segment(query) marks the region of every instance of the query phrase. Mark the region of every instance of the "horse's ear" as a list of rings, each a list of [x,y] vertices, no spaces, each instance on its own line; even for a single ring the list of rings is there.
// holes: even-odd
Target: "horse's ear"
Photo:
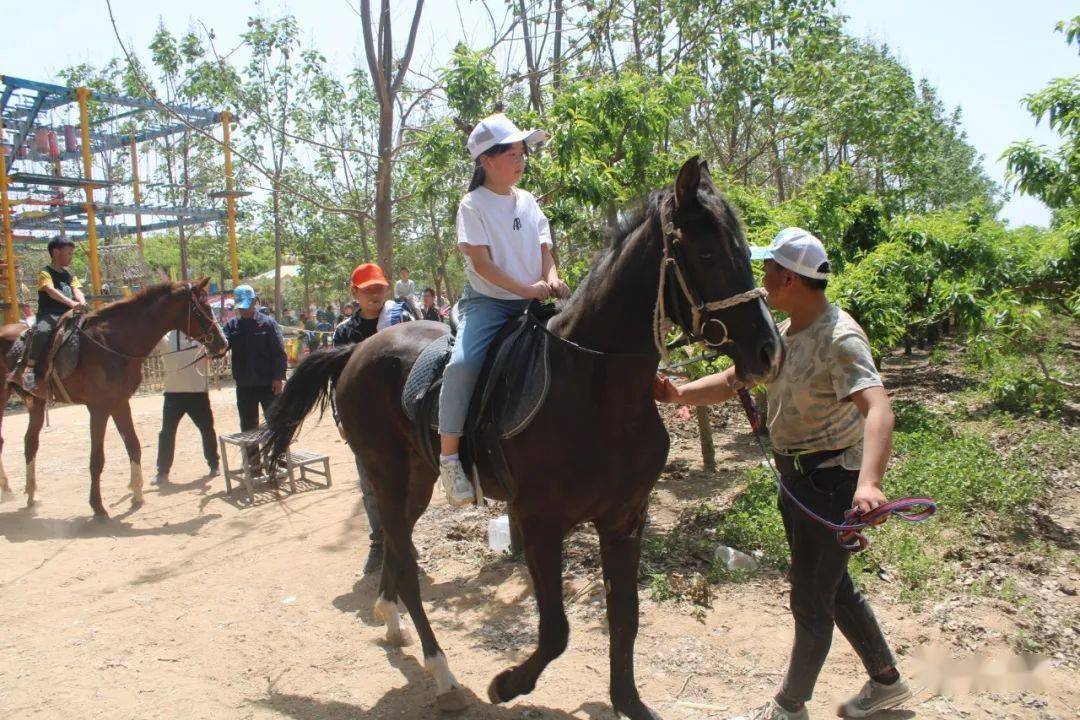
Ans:
[[[210,281],[210,276],[205,276],[201,278],[201,279],[197,281],[196,286],[201,289],[205,289],[208,285]]]
[[[699,156],[695,155],[686,161],[681,168],[675,181],[674,188],[676,207],[680,209],[684,209],[697,203],[697,191],[702,179],[703,163],[699,161]],[[708,177],[707,170],[704,177]]]
[[[710,172],[709,172],[707,163],[705,160],[701,160],[699,165],[700,179],[699,184],[707,187],[711,189],[715,188]]]

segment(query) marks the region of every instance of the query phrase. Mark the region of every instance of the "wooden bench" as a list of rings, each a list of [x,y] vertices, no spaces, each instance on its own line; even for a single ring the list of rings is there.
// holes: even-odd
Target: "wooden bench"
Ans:
[[[255,430],[219,436],[220,451],[223,474],[228,494],[232,495],[232,482],[236,481],[246,490],[250,504],[254,504],[254,489],[257,484],[272,480],[267,473],[257,475],[248,454],[251,448],[257,448],[262,429]],[[301,481],[310,481],[310,476],[319,476],[324,487],[330,487],[332,483],[329,466],[329,455],[305,450],[294,449],[286,453],[284,468],[279,468],[274,480],[288,479],[290,492],[295,493],[297,473]],[[230,467],[228,449],[230,445],[239,449],[241,461],[240,467]]]

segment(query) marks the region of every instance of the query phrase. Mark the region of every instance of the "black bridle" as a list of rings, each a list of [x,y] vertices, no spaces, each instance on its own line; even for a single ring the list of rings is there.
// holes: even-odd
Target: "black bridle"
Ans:
[[[765,297],[765,289],[755,288],[721,299],[709,301],[704,300],[688,276],[682,230],[674,225],[671,216],[671,206],[675,202],[673,197],[661,202],[659,213],[662,237],[662,255],[659,273],[659,284],[654,314],[654,343],[665,365],[669,362],[668,347],[665,343],[669,319],[673,320],[686,334],[684,345],[702,341],[711,348],[716,348],[732,342],[725,323],[710,314]],[[717,324],[723,334],[718,342],[707,338],[707,328],[713,324]],[[690,318],[685,316],[678,301],[676,291],[680,291],[690,310]],[[668,282],[673,287],[671,298],[667,297]],[[669,310],[665,305],[670,301],[672,306]]]

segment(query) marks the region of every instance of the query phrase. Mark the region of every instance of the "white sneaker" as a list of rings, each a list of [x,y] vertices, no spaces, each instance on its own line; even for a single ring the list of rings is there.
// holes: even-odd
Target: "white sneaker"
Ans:
[[[809,714],[805,707],[794,713],[786,710],[782,707],[774,700],[770,700],[764,705],[750,712],[746,715],[741,715],[730,719],[733,720],[809,720]]]
[[[459,507],[474,502],[475,495],[473,486],[462,466],[460,461],[456,459],[441,459],[439,481],[442,485],[446,493],[448,502],[452,507]]]
[[[860,691],[855,697],[841,705],[837,710],[837,716],[848,718],[866,718],[880,711],[896,707],[911,697],[913,693],[906,682],[901,678],[894,683],[887,685],[878,682],[871,679],[866,682]]]

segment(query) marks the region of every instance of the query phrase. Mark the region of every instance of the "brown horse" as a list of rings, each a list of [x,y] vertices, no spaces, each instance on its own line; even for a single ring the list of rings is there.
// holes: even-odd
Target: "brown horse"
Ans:
[[[167,331],[175,329],[186,333],[216,355],[225,353],[228,344],[213,318],[206,290],[210,278],[204,278],[195,283],[177,282],[153,286],[131,297],[115,302],[89,314],[83,327],[77,366],[63,385],[72,402],[88,406],[91,421],[90,504],[97,519],[108,519],[100,494],[100,481],[104,463],[104,435],[110,416],[123,439],[130,462],[130,488],[133,494],[132,505],[137,507],[143,503],[141,460],[141,446],[132,421],[129,399],[141,383],[143,363]],[[35,459],[44,418],[47,380],[43,375],[34,394],[28,395],[20,388],[29,412],[29,422],[25,437],[26,484],[27,506],[33,505],[36,488]],[[7,354],[25,326],[18,322],[0,328],[0,381],[8,375]],[[0,422],[13,386],[5,382],[0,390]],[[0,491],[4,500],[13,498],[7,479],[0,462]],[[50,396],[63,396],[52,388]]]
[[[509,493],[483,461],[478,464],[482,488],[489,497],[507,501],[520,531],[540,613],[538,649],[524,662],[495,676],[487,691],[492,702],[504,702],[532,690],[544,667],[564,651],[570,632],[563,605],[561,565],[564,538],[576,525],[591,522],[599,533],[610,634],[610,695],[615,711],[634,720],[654,720],[658,717],[640,699],[634,677],[634,645],[638,627],[638,567],[648,496],[666,462],[669,439],[651,393],[659,359],[657,326],[668,316],[693,338],[714,345],[732,357],[743,380],[771,379],[782,363],[781,342],[750,270],[748,249],[736,217],[696,157],[684,164],[671,191],[653,193],[643,211],[621,231],[549,327],[555,335],[592,351],[556,340],[550,343],[551,388],[544,404],[524,431],[501,444],[514,481]],[[393,327],[356,346],[314,353],[298,367],[269,413],[267,457],[284,452],[304,417],[333,391],[348,443],[361,460],[374,487],[385,533],[386,554],[375,613],[386,622],[388,642],[404,643],[396,602],[402,599],[419,634],[427,668],[436,682],[439,709],[460,710],[468,701],[451,672],[423,609],[411,541],[412,529],[430,501],[438,472],[426,462],[402,406],[402,386],[421,349],[447,330],[437,323],[415,322]]]

